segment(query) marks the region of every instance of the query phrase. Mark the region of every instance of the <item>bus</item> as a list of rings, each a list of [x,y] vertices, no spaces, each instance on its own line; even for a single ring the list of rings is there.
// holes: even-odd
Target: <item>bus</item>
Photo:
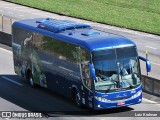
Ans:
[[[94,29],[90,25],[82,23],[78,23],[74,21],[66,20],[60,20],[49,18],[37,18],[33,19],[27,19],[14,22],[12,26],[12,42],[14,66],[15,73],[25,78],[29,83],[33,87],[40,86],[49,89],[49,90],[62,95],[73,100],[76,105],[80,107],[85,106],[95,110],[106,109],[132,105],[137,104],[142,102],[142,88],[140,64],[140,60],[143,60],[146,64],[146,68],[147,72],[151,72],[151,65],[149,60],[144,57],[138,56],[136,44],[130,40],[124,37]]]

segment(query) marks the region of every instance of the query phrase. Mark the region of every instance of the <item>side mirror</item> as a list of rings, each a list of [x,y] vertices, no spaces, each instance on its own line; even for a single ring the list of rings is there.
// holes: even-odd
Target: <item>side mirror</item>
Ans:
[[[96,80],[95,70],[92,64],[90,63],[88,63],[88,67],[89,66],[92,79]]]
[[[148,59],[141,56],[139,56],[139,59],[146,62],[146,68],[147,72],[150,72],[151,70],[151,64],[149,60]]]

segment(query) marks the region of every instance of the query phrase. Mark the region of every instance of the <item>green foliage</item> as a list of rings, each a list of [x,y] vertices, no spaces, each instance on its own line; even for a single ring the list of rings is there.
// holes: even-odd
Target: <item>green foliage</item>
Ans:
[[[104,23],[118,26],[128,28],[139,30],[156,34],[160,34],[160,27],[158,27],[160,22],[160,0],[37,0],[11,0],[11,1],[42,9],[67,15],[71,16],[78,17],[90,20],[97,22],[101,22]]]

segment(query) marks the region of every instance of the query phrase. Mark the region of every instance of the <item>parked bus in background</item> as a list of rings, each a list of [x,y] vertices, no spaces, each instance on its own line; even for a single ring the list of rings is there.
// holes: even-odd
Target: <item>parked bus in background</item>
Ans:
[[[13,36],[12,41],[14,64],[14,68],[16,73],[21,76],[27,79],[32,87],[38,85],[65,96],[72,99],[76,104],[78,106],[86,106],[96,110],[112,108],[137,104],[142,102],[142,88],[140,64],[140,59],[146,62],[146,69],[148,73],[151,69],[151,66],[149,60],[143,57],[138,56],[136,44],[130,40],[124,37],[100,31],[94,29],[89,25],[66,20],[59,20],[48,18],[38,18],[34,19],[30,19],[18,21],[13,23],[12,28],[12,34]]]

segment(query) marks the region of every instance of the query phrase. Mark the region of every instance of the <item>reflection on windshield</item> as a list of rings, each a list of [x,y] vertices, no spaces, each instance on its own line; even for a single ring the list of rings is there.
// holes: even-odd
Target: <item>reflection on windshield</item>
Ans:
[[[128,47],[126,48],[108,49],[107,50],[97,51],[93,52],[93,62],[95,69],[97,80],[96,78],[95,85],[95,89],[98,90],[102,91],[106,91],[106,92],[113,89],[126,88],[133,88],[133,87],[138,85],[141,83],[140,79],[139,66],[139,62],[137,56],[137,52],[135,47]]]

